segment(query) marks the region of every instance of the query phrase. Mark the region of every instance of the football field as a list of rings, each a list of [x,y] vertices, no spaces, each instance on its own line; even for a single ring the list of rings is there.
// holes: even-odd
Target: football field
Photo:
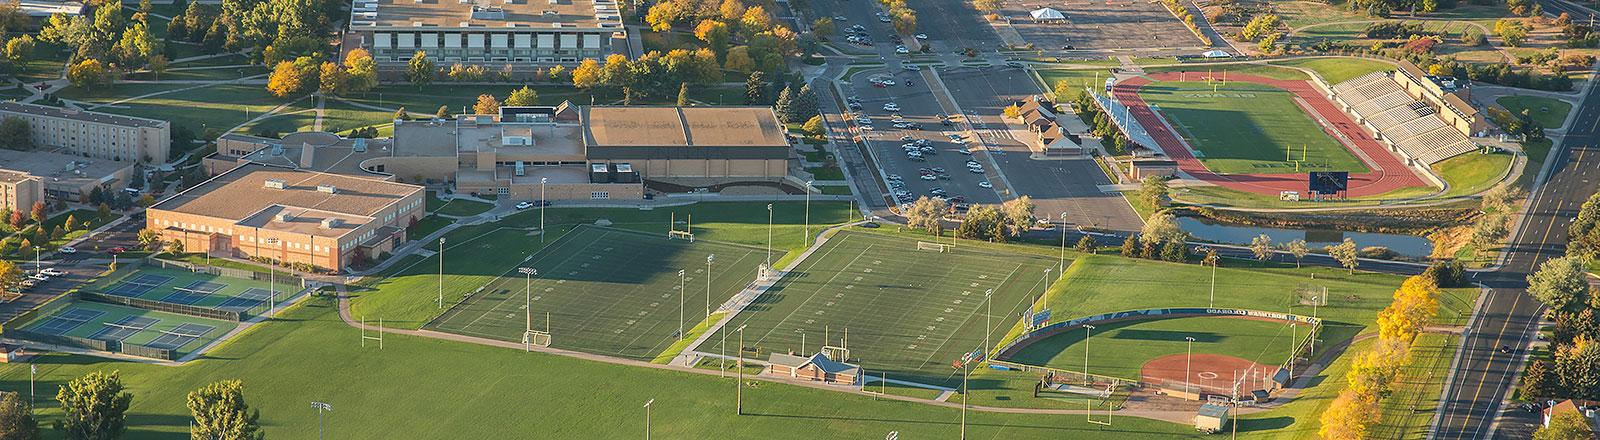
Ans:
[[[952,253],[918,250],[917,240],[843,229],[724,327],[730,357],[737,346],[738,328],[744,326],[745,355],[764,361],[771,352],[815,353],[825,343],[848,348],[851,360],[872,374],[887,373],[889,378],[948,386],[960,381],[960,372],[951,363],[985,345],[986,292],[993,290],[992,318],[988,320],[995,341],[1002,337],[1046,286],[1045,269],[1057,267],[1057,259],[1036,255],[1000,252],[973,245],[957,245]],[[714,335],[696,350],[705,353],[720,353],[723,334]]]
[[[1233,80],[1214,89],[1211,83],[1196,81],[1165,81],[1144,85],[1138,95],[1156,110],[1196,152],[1196,156],[1209,170],[1224,174],[1262,174],[1329,171],[1367,172],[1368,168],[1340,142],[1325,132],[1322,126],[1297,103],[1295,95],[1273,86]]]
[[[531,277],[512,269],[482,287],[424,327],[431,329],[470,336],[521,342],[531,316],[533,330],[550,332],[552,347],[633,359],[650,360],[678,338],[680,311],[685,330],[704,320],[707,304],[713,310],[753,281],[766,256],[765,249],[704,241],[670,240],[661,235],[581,225],[530,257],[522,266],[538,271]],[[709,285],[707,275],[707,257],[714,255]],[[679,282],[686,287],[680,308]]]

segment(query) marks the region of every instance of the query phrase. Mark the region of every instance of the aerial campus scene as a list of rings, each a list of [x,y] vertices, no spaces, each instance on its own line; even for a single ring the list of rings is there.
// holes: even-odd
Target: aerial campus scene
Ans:
[[[1585,0],[546,0],[0,0],[0,439],[499,438],[1032,439],[1233,438],[1290,439],[1591,439],[1600,416],[1600,269],[1599,4]]]

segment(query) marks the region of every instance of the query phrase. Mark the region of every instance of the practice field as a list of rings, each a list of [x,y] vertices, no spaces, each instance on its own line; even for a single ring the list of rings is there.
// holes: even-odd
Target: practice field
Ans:
[[[1268,85],[1245,82],[1232,82],[1213,88],[1211,83],[1196,81],[1165,81],[1144,85],[1138,95],[1155,108],[1196,151],[1196,157],[1209,169],[1220,174],[1262,174],[1316,171],[1348,171],[1354,173],[1367,172],[1368,168],[1341,143],[1326,133],[1318,122],[1297,104],[1295,96],[1287,91]],[[1191,77],[1199,78],[1204,73],[1190,73]]]
[[[143,299],[184,306],[239,312],[247,317],[264,312],[273,301],[272,284],[268,281],[218,276],[202,272],[193,272],[186,269],[164,268],[147,266],[120,270],[85,287],[86,291],[108,295]],[[276,302],[286,300],[286,292],[300,290],[287,280],[277,283]]]
[[[1143,381],[1141,372],[1148,362],[1172,355],[1185,356],[1188,348],[1186,337],[1194,338],[1193,353],[1241,358],[1262,365],[1268,372],[1284,362],[1294,345],[1305,339],[1308,327],[1300,326],[1296,336],[1288,323],[1261,319],[1203,316],[1127,321],[1097,325],[1085,345],[1085,331],[1081,328],[1071,329],[1024,347],[1006,360],[1031,365],[1039,365],[1075,371],[1083,371],[1086,348],[1089,353],[1089,373]],[[1197,362],[1194,371],[1210,371],[1211,367]],[[1202,380],[1215,380],[1201,375]],[[1180,371],[1173,377],[1183,377]]]
[[[75,301],[54,312],[23,324],[22,330],[53,336],[66,336],[98,340],[123,344],[134,344],[175,351],[179,356],[198,349],[222,336],[235,327],[235,323],[87,301]]]
[[[889,378],[946,386],[960,382],[960,372],[951,365],[965,354],[985,346],[985,293],[992,288],[992,336],[997,342],[1045,288],[1045,268],[1056,268],[1057,259],[1017,253],[1005,253],[957,244],[953,253],[918,250],[917,240],[851,230],[840,231],[723,328],[730,357],[737,346],[738,328],[744,326],[745,355],[764,360],[770,352],[818,352],[824,342],[839,347],[847,329],[850,358],[872,374],[887,373]],[[696,350],[707,353],[721,353],[722,335],[714,335]]]
[[[753,281],[766,256],[765,249],[697,240],[669,239],[662,235],[581,225],[538,252],[523,265],[539,271],[531,280],[514,269],[491,281],[424,327],[441,331],[479,337],[520,342],[528,325],[530,300],[533,329],[550,332],[553,347],[626,358],[650,360],[676,340],[681,316],[685,330],[704,320],[707,307],[714,310]],[[708,294],[707,257],[714,256]],[[680,281],[686,287],[680,316]],[[680,280],[679,269],[686,273]]]

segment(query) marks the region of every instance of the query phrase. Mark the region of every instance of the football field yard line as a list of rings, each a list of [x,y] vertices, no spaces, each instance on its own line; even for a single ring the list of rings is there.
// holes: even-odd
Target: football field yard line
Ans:
[[[692,316],[689,312],[693,303],[689,299],[689,295],[687,291],[691,286],[696,285],[697,278],[687,278],[682,284],[686,290],[680,294],[683,295],[682,307],[685,321],[684,326],[686,333],[689,328],[693,326],[695,321],[691,318]],[[659,341],[647,351],[659,353],[664,345],[669,346],[677,340],[669,338]],[[757,253],[751,250],[742,254],[734,262],[734,266],[745,259]],[[631,341],[630,344],[636,343],[638,339],[643,337],[650,332],[642,332]],[[712,276],[712,285],[716,286],[716,278]],[[677,336],[679,340],[685,336],[681,334]],[[703,268],[701,268],[697,273],[703,272]],[[734,271],[726,271],[730,274]],[[736,291],[734,295],[739,294]],[[741,292],[744,289],[740,288]]]
[[[480,301],[484,300],[488,294],[492,293],[494,285],[498,282],[503,284],[507,278],[504,275],[511,272],[518,265],[512,265],[512,267],[503,272],[502,275],[486,284],[482,295],[475,295],[472,299],[472,305],[476,305]],[[488,312],[482,314],[458,328],[467,329],[474,327],[479,321],[488,315]],[[527,262],[528,266],[535,266],[535,262],[546,258],[555,252],[550,253]],[[558,241],[576,233],[577,229],[574,229],[563,235]],[[441,321],[441,328],[451,321],[453,321],[455,316]],[[463,307],[457,310],[452,310],[456,315],[471,307]],[[497,310],[500,304],[491,305],[489,312]],[[566,246],[567,243],[577,241],[575,240],[569,240],[560,244],[560,246]],[[591,241],[584,246],[592,245],[595,241]],[[547,247],[540,250],[549,249],[555,249],[555,247]],[[508,301],[501,300],[501,304]],[[539,252],[534,253],[536,256]]]
[[[820,292],[829,285],[864,255],[875,245],[870,243],[864,248],[847,265],[836,272],[827,282],[819,283],[818,287],[811,291],[811,295],[791,312],[782,319],[778,321],[776,325],[754,342],[758,346],[787,322],[792,317],[802,309],[813,299],[817,297]],[[815,264],[808,266],[805,273],[809,273]],[[824,254],[823,257],[831,254],[832,250]],[[783,289],[787,291],[787,286]],[[822,259],[818,258],[819,263]]]
[[[945,338],[930,353],[916,369],[926,368],[928,362],[943,349],[961,328],[974,316],[979,315],[978,306],[974,304],[972,312],[966,314],[966,318],[962,320],[961,324],[956,326],[955,330],[947,333]],[[996,285],[997,290],[1018,273],[1022,270],[1023,265],[1019,264],[1009,274]],[[986,352],[989,347],[985,347]]]

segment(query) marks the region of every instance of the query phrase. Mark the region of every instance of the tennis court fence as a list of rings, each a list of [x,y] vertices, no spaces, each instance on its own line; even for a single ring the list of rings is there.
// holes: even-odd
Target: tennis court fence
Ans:
[[[119,353],[141,357],[165,360],[173,360],[177,359],[175,350],[152,347],[143,345],[62,335],[55,335],[19,329],[9,329],[5,331],[5,337],[21,340],[52,345],[115,353]]]
[[[222,320],[233,322],[239,322],[264,312],[269,305],[259,304],[243,311],[219,309],[153,300],[142,298],[103,294],[85,291],[77,291],[77,297],[81,300],[120,305],[154,311],[178,314],[195,317]]]
[[[263,270],[259,271],[227,267],[200,265],[183,261],[169,260],[160,258],[150,257],[150,262],[162,268],[179,268],[187,270],[225,277],[259,280],[268,280],[275,276],[280,283],[297,283],[304,289],[306,281],[298,275],[279,271],[275,274]]]

